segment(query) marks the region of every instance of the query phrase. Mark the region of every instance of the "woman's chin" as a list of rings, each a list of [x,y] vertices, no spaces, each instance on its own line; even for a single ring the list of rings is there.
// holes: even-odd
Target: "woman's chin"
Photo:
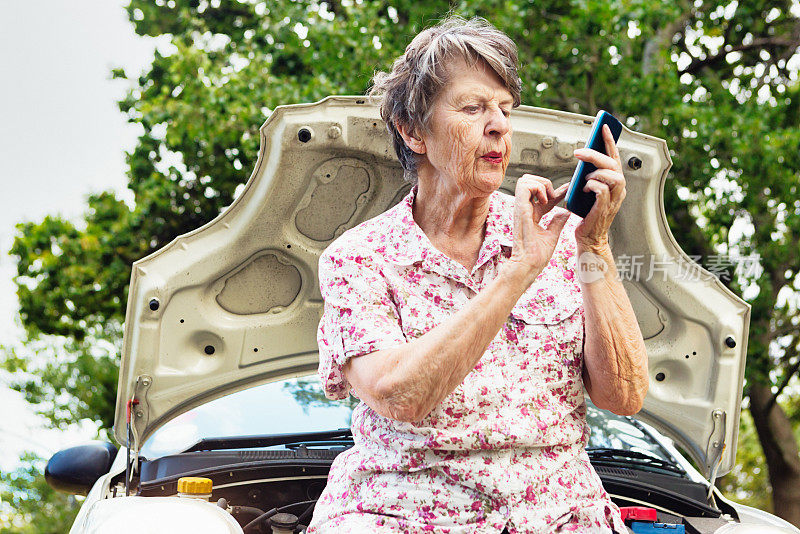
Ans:
[[[504,172],[500,170],[495,171],[486,171],[479,173],[476,177],[476,188],[482,191],[490,193],[496,191],[501,186],[505,176]]]

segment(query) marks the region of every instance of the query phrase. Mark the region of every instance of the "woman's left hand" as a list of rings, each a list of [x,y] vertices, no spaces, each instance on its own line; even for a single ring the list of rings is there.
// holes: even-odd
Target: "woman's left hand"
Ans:
[[[592,208],[576,229],[575,234],[578,244],[594,249],[608,245],[608,231],[626,195],[626,183],[622,170],[622,165],[618,151],[611,132],[608,126],[604,125],[602,129],[602,133],[605,143],[607,155],[586,147],[575,150],[574,154],[580,160],[592,163],[598,168],[587,176],[587,183],[584,188],[584,192],[593,191],[596,195],[596,199]]]

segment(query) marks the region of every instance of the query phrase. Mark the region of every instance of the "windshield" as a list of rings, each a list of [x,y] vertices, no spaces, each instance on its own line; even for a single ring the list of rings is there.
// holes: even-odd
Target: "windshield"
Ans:
[[[330,401],[325,397],[315,375],[270,383],[225,396],[195,408],[165,424],[146,441],[140,454],[150,459],[183,451],[201,439],[208,438],[323,431],[350,427],[350,416],[358,401],[352,397],[342,401]],[[615,415],[592,405],[587,399],[587,420],[592,432],[586,448],[620,449],[649,455],[673,462],[669,453],[633,419]]]
[[[633,418],[616,415],[610,412],[595,407],[587,398],[587,421],[591,430],[590,438],[586,449],[618,449],[651,455],[674,464],[674,460],[668,451],[662,446]]]
[[[316,376],[309,376],[268,383],[222,397],[193,409],[170,421],[156,431],[144,444],[141,450],[143,456],[150,459],[180,452],[203,438],[307,432],[349,428],[352,410],[357,404],[356,400],[332,401],[325,398]]]

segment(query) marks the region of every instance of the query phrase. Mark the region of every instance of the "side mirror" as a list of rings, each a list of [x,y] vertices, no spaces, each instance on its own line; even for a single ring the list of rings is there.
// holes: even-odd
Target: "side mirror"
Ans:
[[[51,457],[47,464],[45,471],[45,479],[50,486],[57,490],[74,494],[87,495],[91,488],[100,477],[109,472],[118,450],[113,444],[102,442],[93,442],[89,444],[69,448],[58,452]]]

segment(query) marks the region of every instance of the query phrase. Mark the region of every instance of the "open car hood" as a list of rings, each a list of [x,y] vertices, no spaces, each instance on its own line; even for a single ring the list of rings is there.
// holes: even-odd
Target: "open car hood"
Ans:
[[[130,286],[116,410],[115,434],[120,443],[126,444],[126,404],[134,398],[131,448],[136,450],[163,423],[188,410],[213,399],[264,382],[308,374],[318,367],[316,332],[323,305],[317,281],[318,257],[330,242],[346,230],[398,203],[409,190],[377,108],[364,98],[335,96],[317,103],[277,107],[261,129],[261,145],[256,168],[237,200],[214,220],[134,264]],[[618,143],[627,183],[627,196],[611,230],[611,243],[618,264],[642,265],[640,278],[624,281],[644,336],[649,357],[650,389],[640,417],[677,441],[707,474],[723,474],[732,468],[736,448],[750,308],[718,280],[699,268],[690,277],[685,274],[693,261],[678,247],[666,223],[662,195],[671,161],[665,140],[624,129]],[[594,117],[524,106],[512,111],[513,151],[502,190],[513,195],[515,180],[525,172],[550,177],[555,186],[571,179],[576,163],[572,150],[585,145]],[[647,270],[652,257],[656,269]]]

